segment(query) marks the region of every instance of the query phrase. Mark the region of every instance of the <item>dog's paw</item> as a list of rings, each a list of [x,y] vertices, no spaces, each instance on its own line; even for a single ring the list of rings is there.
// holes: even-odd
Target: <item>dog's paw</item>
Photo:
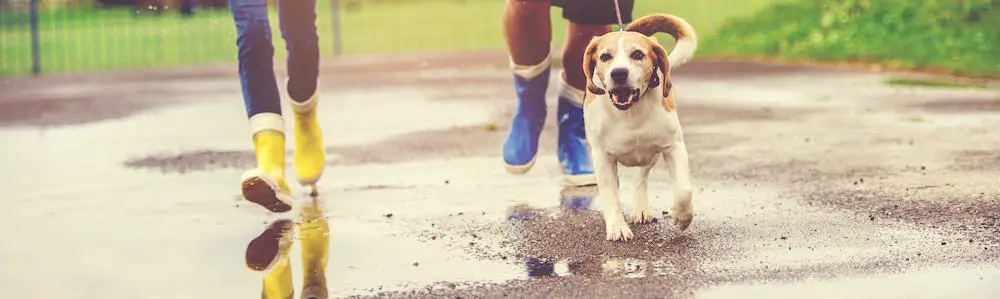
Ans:
[[[635,224],[644,224],[653,222],[653,218],[650,214],[648,210],[644,209],[637,209],[632,212],[632,214],[630,219],[630,223]]]
[[[693,220],[693,215],[688,214],[690,215],[676,215],[674,219],[674,224],[680,231],[684,231],[685,230],[689,227]]]
[[[684,204],[678,204],[673,208],[674,220],[674,224],[680,231],[684,231],[689,227],[693,220],[693,209],[689,201],[688,203]]]
[[[626,241],[630,240],[634,238],[632,231],[624,221],[622,221],[615,223],[611,223],[606,226],[606,239],[609,241]]]

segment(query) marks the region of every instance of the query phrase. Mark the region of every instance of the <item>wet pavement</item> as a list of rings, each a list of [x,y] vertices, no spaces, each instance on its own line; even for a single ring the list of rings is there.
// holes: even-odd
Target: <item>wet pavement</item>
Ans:
[[[514,103],[502,53],[383,58],[371,57],[325,63],[320,109],[331,165],[319,185],[330,230],[330,262],[326,273],[332,297],[494,297],[841,298],[1000,298],[1000,92],[994,89],[948,89],[889,86],[883,83],[890,75],[832,69],[700,60],[674,72],[674,83],[692,162],[696,219],[683,234],[668,224],[672,185],[665,169],[657,167],[650,178],[651,207],[660,222],[633,227],[637,238],[629,243],[605,242],[593,188],[562,189],[555,152],[555,118],[551,112],[535,169],[518,178],[503,171],[499,150]],[[0,80],[0,154],[7,169],[2,234],[10,237],[0,249],[0,281],[5,297],[102,298],[247,298],[259,296],[261,274],[248,270],[243,261],[246,245],[279,216],[239,200],[238,181],[241,172],[255,163],[235,72],[227,66],[164,71]],[[293,261],[296,285],[301,285],[301,266]],[[623,186],[634,180],[634,170],[624,170]],[[622,198],[631,198],[631,188],[623,188]]]

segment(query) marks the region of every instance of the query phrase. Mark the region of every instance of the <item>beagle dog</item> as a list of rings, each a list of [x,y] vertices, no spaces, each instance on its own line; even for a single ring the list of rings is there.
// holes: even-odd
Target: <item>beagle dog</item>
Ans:
[[[603,215],[606,226],[606,239],[610,241],[628,241],[634,236],[624,218],[620,203],[618,166],[640,167],[640,174],[635,196],[635,206],[629,222],[637,224],[651,222],[653,218],[648,208],[647,183],[650,171],[658,160],[662,156],[674,178],[674,203],[672,209],[675,226],[683,232],[693,220],[692,191],[688,156],[675,102],[675,95],[669,75],[671,69],[690,61],[697,47],[697,38],[692,26],[681,18],[666,14],[656,14],[637,19],[620,32],[612,32],[593,38],[584,54],[584,69],[588,82],[584,106],[585,127],[591,149]],[[676,39],[676,46],[669,55],[652,35],[658,32],[668,33]]]

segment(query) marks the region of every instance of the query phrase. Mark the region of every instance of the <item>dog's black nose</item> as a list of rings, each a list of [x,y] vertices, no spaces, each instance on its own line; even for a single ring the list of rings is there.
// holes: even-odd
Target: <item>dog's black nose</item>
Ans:
[[[613,82],[616,83],[625,83],[625,81],[628,77],[628,70],[624,68],[617,68],[612,70],[611,71],[610,75],[611,77]]]

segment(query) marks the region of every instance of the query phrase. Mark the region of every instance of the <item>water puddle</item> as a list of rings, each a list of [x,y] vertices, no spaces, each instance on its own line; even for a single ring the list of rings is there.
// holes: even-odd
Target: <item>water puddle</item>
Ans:
[[[728,285],[709,288],[696,293],[695,298],[701,299],[744,298],[826,298],[887,299],[891,298],[910,299],[952,298],[975,299],[985,299],[1000,298],[1000,271],[996,268],[963,268],[933,268],[901,274],[877,276],[842,278],[834,280],[810,280],[784,284],[768,284]]]

